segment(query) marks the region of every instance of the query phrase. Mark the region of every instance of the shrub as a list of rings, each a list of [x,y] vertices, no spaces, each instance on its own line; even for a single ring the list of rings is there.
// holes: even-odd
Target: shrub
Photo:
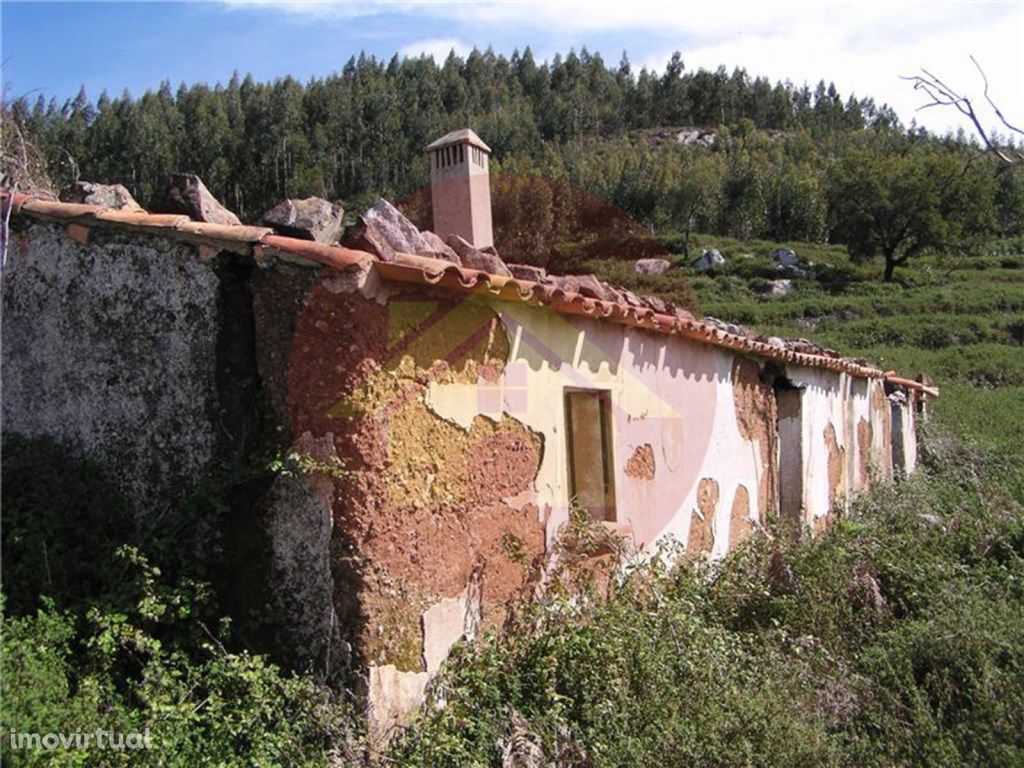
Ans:
[[[27,439],[17,435],[8,435],[3,440],[2,485],[2,577],[8,612],[15,614],[31,613],[41,606],[40,596],[47,595],[59,606],[77,605],[115,590],[122,577],[112,557],[118,545],[134,540],[134,528],[125,499],[105,477],[102,469],[93,462],[84,460],[49,438]]]
[[[4,765],[123,765],[129,757],[132,765],[327,765],[331,756],[343,765],[361,761],[354,718],[342,700],[310,679],[284,674],[262,656],[229,652],[222,643],[225,627],[209,626],[204,618],[206,588],[191,581],[168,585],[139,551],[124,547],[117,555],[131,577],[118,601],[91,608],[82,627],[71,612],[62,611],[49,599],[32,615],[5,618],[2,645],[3,685],[0,715]],[[93,733],[97,728],[120,734],[149,732],[151,750],[14,750],[6,736],[12,731],[27,733]]]

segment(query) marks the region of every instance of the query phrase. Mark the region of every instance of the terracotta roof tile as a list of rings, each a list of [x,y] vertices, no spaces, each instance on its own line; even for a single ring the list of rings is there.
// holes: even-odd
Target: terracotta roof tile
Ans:
[[[721,323],[700,321],[684,314],[669,315],[625,300],[617,302],[593,298],[546,284],[492,274],[425,257],[400,253],[394,262],[380,262],[370,252],[277,235],[265,227],[216,225],[194,222],[183,216],[111,210],[97,206],[55,202],[14,194],[12,212],[23,212],[38,218],[98,226],[164,233],[203,245],[247,252],[251,249],[274,251],[340,271],[361,264],[371,264],[381,279],[395,282],[433,286],[459,293],[487,293],[503,300],[543,306],[562,314],[594,317],[615,323],[681,337],[770,359],[847,373],[853,376],[883,378],[894,384],[937,397],[938,390],[841,356],[808,342],[783,342],[726,330]],[[4,200],[10,199],[10,194],[3,189]]]
[[[216,242],[221,248],[234,251],[245,255],[249,253],[252,244],[257,243],[265,236],[274,232],[270,229],[265,227],[238,225],[240,226],[216,224],[188,220],[175,226],[175,232],[179,238],[200,244],[208,244],[212,241]]]
[[[272,234],[267,234],[260,238],[259,244],[263,247],[272,249],[335,269],[344,269],[363,262],[376,260],[372,254],[339,246],[333,246],[322,243]]]
[[[128,229],[172,229],[191,221],[187,216],[176,214],[155,214],[125,210],[107,209],[101,209],[90,217],[100,225],[119,226]]]
[[[22,201],[20,212],[29,212],[39,217],[65,221],[69,219],[74,219],[106,210],[100,206],[95,205],[71,203],[64,203],[36,198],[29,198]]]

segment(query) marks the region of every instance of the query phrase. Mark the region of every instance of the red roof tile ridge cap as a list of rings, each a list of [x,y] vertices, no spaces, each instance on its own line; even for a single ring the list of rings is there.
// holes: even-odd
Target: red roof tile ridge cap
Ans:
[[[79,217],[102,212],[107,209],[103,206],[78,203],[66,203],[38,197],[32,197],[22,202],[18,212],[25,210],[31,213],[58,218],[74,219]]]
[[[344,263],[349,264],[365,261],[378,262],[379,260],[372,253],[339,245],[322,243],[315,241],[274,234],[272,229],[259,238],[258,242],[262,245],[293,255],[309,259],[323,263],[329,266],[337,266],[337,259]]]
[[[890,383],[910,389],[916,390],[928,395],[935,397],[939,397],[939,388],[927,385],[921,382],[894,375],[894,372],[885,372],[883,375],[885,380]]]
[[[34,199],[39,199],[43,197],[40,193],[20,193],[7,188],[1,188],[0,192],[2,192],[4,197],[8,197],[11,199],[12,213],[16,214],[20,213],[21,209],[25,202]]]

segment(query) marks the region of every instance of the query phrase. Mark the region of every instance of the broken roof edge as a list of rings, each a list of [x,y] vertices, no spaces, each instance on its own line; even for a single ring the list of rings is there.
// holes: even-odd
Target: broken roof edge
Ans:
[[[119,211],[100,206],[50,201],[3,189],[0,193],[5,208],[9,199],[12,212],[43,220],[177,237],[191,243],[225,249],[250,254],[253,248],[268,248],[339,271],[368,263],[384,281],[444,288],[457,294],[486,293],[498,299],[545,307],[559,314],[583,316],[680,337],[770,360],[845,373],[861,378],[877,378],[928,396],[938,396],[938,389],[849,359],[795,351],[740,334],[732,333],[700,320],[658,313],[649,307],[639,307],[589,297],[541,283],[497,275],[415,255],[399,253],[394,262],[382,262],[369,252],[279,235],[266,227],[213,225],[193,221],[184,216]]]

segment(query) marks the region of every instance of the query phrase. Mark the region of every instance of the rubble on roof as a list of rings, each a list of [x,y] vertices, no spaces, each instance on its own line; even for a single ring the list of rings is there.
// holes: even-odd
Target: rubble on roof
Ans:
[[[61,191],[58,199],[62,202],[97,205],[116,210],[122,210],[138,212],[144,212],[142,206],[138,204],[129,191],[122,184],[102,184],[86,181],[78,181]]]
[[[345,239],[345,246],[370,252],[385,262],[394,262],[400,253],[425,256],[461,265],[458,255],[435,235],[426,236],[390,202],[380,198],[361,215],[356,225]]]
[[[344,214],[344,207],[319,197],[312,196],[304,199],[286,199],[263,214],[263,223],[283,235],[330,244],[337,243],[340,239]]]
[[[457,253],[463,266],[494,274],[511,277],[512,273],[504,262],[493,248],[486,250],[477,248],[459,235],[452,234],[447,237],[445,242]]]
[[[162,213],[187,215],[193,221],[232,226],[241,225],[239,218],[218,201],[196,174],[188,173],[177,173],[171,175],[165,197],[160,207]]]
[[[546,269],[531,265],[510,263],[506,265],[515,279],[532,281],[533,282],[540,282],[547,277]]]
[[[688,311],[654,296],[638,296],[625,289],[611,286],[592,275],[550,276],[541,268],[519,264],[507,265],[515,279],[476,270],[464,270],[454,261],[396,251],[388,244],[392,261],[384,260],[379,253],[276,235],[272,230],[255,226],[213,224],[191,221],[185,216],[114,210],[97,205],[55,202],[2,189],[0,195],[2,207],[46,221],[56,221],[88,227],[111,227],[165,235],[197,243],[201,249],[226,249],[251,255],[263,265],[268,252],[342,271],[358,267],[368,269],[375,265],[381,279],[448,289],[467,294],[482,288],[506,300],[544,305],[561,314],[590,316],[633,327],[649,329],[786,362],[847,372],[853,375],[878,377],[937,396],[936,389],[883,372],[862,359],[843,358],[839,353],[803,339],[789,340],[753,334],[743,327],[711,318],[696,320]],[[416,235],[410,242],[436,246],[437,235],[419,232],[409,223]],[[377,210],[395,209],[390,204],[379,200]],[[481,252],[496,255],[492,247]]]
[[[711,316],[705,316],[702,321],[728,333],[744,336],[750,336],[754,335],[748,329],[741,325],[726,322]]]
[[[453,260],[453,251],[444,241],[440,236],[431,231],[420,231],[421,244],[425,248],[418,254],[446,261],[450,261],[454,263],[459,263],[457,257]]]
[[[574,275],[548,276],[545,282],[567,292],[577,293],[583,296],[611,302],[617,301],[618,297],[612,289],[592,274]]]

